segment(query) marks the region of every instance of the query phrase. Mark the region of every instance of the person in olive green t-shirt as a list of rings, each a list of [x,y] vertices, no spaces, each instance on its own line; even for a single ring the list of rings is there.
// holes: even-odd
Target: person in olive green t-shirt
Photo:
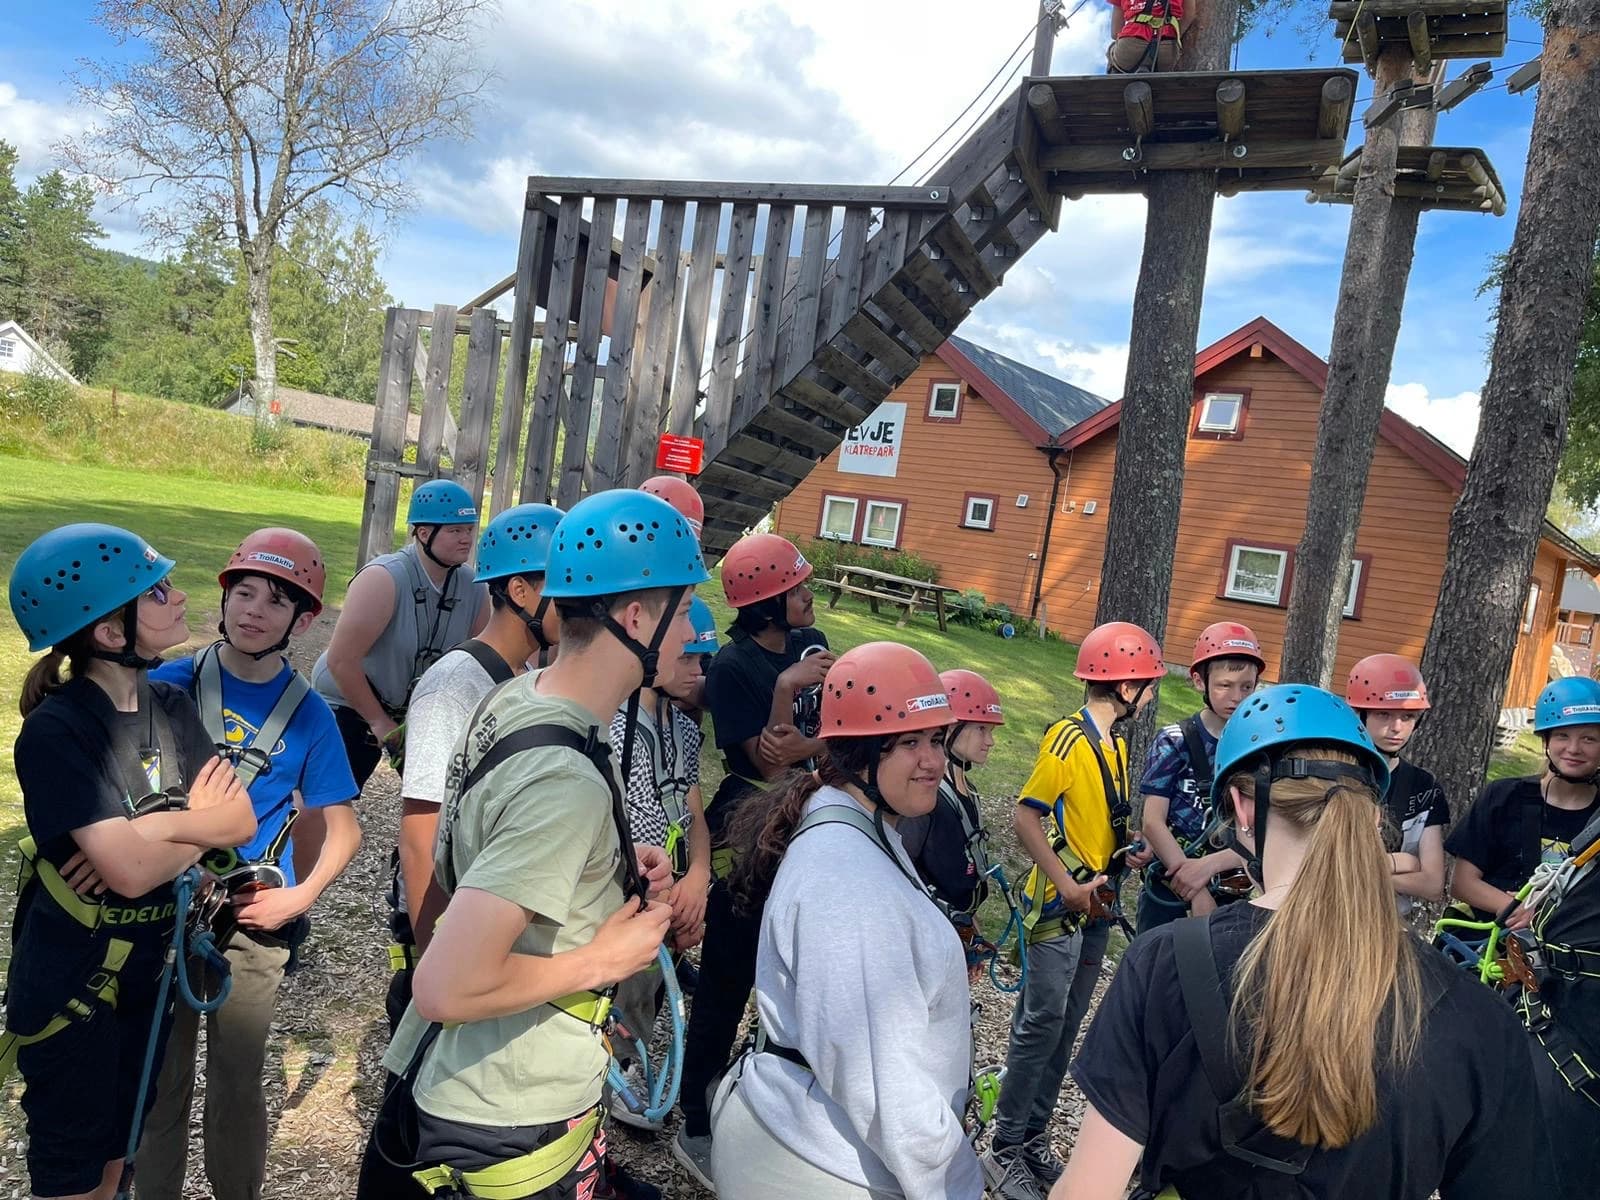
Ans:
[[[462,783],[499,742],[529,725],[556,724],[609,746],[609,718],[640,685],[669,683],[679,655],[658,653],[662,645],[679,648],[693,636],[688,614],[692,585],[707,578],[696,540],[679,514],[653,496],[618,488],[581,501],[556,527],[544,589],[561,615],[562,655],[552,667],[511,680],[484,701],[451,765],[435,861],[436,878],[450,898],[432,941],[416,969],[413,998],[384,1060],[391,1075],[362,1165],[357,1200],[423,1195],[411,1171],[440,1166],[468,1174],[551,1149],[561,1177],[528,1196],[546,1200],[613,1195],[599,1128],[575,1154],[552,1146],[565,1134],[593,1122],[606,1072],[608,1051],[594,1027],[551,1002],[607,988],[652,964],[670,923],[671,907],[636,895],[671,883],[670,865],[660,847],[638,847],[636,871],[622,856],[633,848],[613,816],[612,788],[620,783],[614,758],[609,782],[585,753],[562,745],[522,750],[492,767],[464,793]],[[552,1165],[548,1156],[522,1163],[530,1177]]]

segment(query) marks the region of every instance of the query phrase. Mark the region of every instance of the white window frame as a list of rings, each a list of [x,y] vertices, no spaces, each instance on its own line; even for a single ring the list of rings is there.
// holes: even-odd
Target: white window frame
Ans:
[[[1352,560],[1352,571],[1349,584],[1346,603],[1342,611],[1343,618],[1353,618],[1356,614],[1358,601],[1363,574],[1363,563],[1361,559],[1357,558]]]
[[[1241,544],[1235,544],[1230,551],[1224,593],[1226,598],[1251,603],[1273,606],[1279,606],[1282,601],[1284,585],[1288,570],[1289,551]],[[1235,580],[1241,555],[1245,552],[1275,555],[1279,561],[1275,590],[1271,598],[1257,593],[1235,589]]]
[[[0,338],[0,358],[10,359],[15,357],[16,340],[8,337],[6,338]]]
[[[1196,428],[1197,432],[1219,434],[1234,434],[1238,432],[1244,411],[1245,399],[1243,393],[1211,392],[1203,395],[1201,402],[1201,408]],[[1213,400],[1223,400],[1232,401],[1234,405],[1232,420],[1226,424],[1209,419]]]
[[[824,496],[822,512],[819,522],[819,538],[847,542],[853,542],[857,524],[860,514],[860,500],[855,497],[829,494]],[[829,532],[827,527],[830,507],[836,503],[842,505],[849,505],[851,514],[850,527],[848,534],[840,534]]]
[[[1542,595],[1540,583],[1535,581],[1530,583],[1529,593],[1525,605],[1521,630],[1522,634],[1532,634],[1537,615],[1538,605]]]
[[[967,498],[962,524],[964,528],[992,531],[995,526],[997,500],[990,496],[972,496]],[[973,507],[978,504],[987,505],[987,520],[981,521],[973,516]]]
[[[904,504],[896,502],[869,499],[865,501],[861,520],[859,542],[864,545],[872,545],[891,549],[895,548],[899,541],[903,519]],[[870,536],[871,514],[874,508],[893,509],[896,515],[893,535],[889,540],[877,539]]]
[[[928,417],[932,419],[953,420],[960,416],[961,390],[959,383],[940,382],[933,384],[930,390],[927,412]],[[948,389],[951,400],[949,411],[945,411],[938,406],[942,389]]]

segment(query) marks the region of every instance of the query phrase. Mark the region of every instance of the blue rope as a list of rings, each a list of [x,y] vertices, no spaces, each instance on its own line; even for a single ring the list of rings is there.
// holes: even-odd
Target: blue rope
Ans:
[[[646,1042],[652,1031],[633,1031],[619,1025],[617,1031],[632,1047],[635,1058],[643,1067],[646,1083],[645,1096],[639,1096],[628,1083],[615,1056],[611,1059],[607,1073],[608,1084],[630,1111],[652,1122],[662,1122],[677,1102],[683,1069],[685,1030],[683,997],[671,955],[664,946],[658,949],[657,965],[663,976],[666,993],[666,1005],[670,1015],[671,1034],[664,1061],[658,1067],[651,1062]]]
[[[1012,890],[1001,865],[997,862],[992,864],[986,873],[993,879],[1007,905],[1008,915],[1005,928],[998,942],[986,945],[981,955],[987,958],[987,969],[992,985],[999,991],[1006,994],[1015,994],[1025,987],[1027,976],[1027,958],[1023,917],[1014,900]],[[1006,946],[1014,942],[1020,967],[1019,978],[1015,984],[1007,985],[1001,979],[997,971],[997,963]]]

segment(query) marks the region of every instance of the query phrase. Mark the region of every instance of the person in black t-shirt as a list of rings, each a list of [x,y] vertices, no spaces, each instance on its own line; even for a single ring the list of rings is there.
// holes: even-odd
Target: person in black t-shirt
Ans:
[[[22,849],[33,870],[21,887],[7,982],[6,1029],[23,1079],[31,1191],[35,1196],[110,1195],[119,1180],[131,1131],[153,1098],[153,1086],[138,1094],[143,1065],[154,1027],[158,1063],[173,1011],[157,1020],[157,1000],[176,907],[172,884],[207,849],[240,846],[256,834],[252,802],[230,767],[216,757],[195,707],[183,690],[145,678],[161,652],[186,642],[185,595],[168,582],[174,564],[129,531],[102,524],[76,524],[44,534],[19,555],[10,582],[11,609],[32,651],[49,650],[31,666],[21,692],[23,724],[13,750],[29,836]]]
[[[820,686],[835,657],[821,632],[814,629],[813,595],[805,585],[813,569],[792,541],[771,533],[747,535],[730,549],[719,567],[725,596],[737,614],[726,645],[716,653],[707,673],[705,699],[728,771],[706,808],[706,823],[713,840],[713,884],[708,897],[699,973],[686,1034],[681,1103],[685,1122],[672,1143],[674,1156],[703,1186],[715,1190],[711,1179],[709,1089],[726,1067],[753,983],[761,914],[741,914],[734,909],[726,882],[732,856],[723,839],[735,808],[790,769],[820,753]]]
[[[1445,871],[1444,828],[1450,821],[1449,803],[1434,775],[1400,756],[1431,707],[1425,682],[1417,666],[1399,655],[1377,654],[1357,661],[1348,678],[1345,696],[1390,767],[1390,779],[1384,803],[1393,835],[1391,840],[1394,889],[1401,916],[1410,914],[1414,897],[1437,902],[1443,896]]]
[[[1586,703],[1588,681],[1578,678],[1549,684],[1536,705],[1534,729],[1543,741],[1548,765],[1541,776],[1491,781],[1479,794],[1461,825],[1449,837],[1445,848],[1457,858],[1451,895],[1473,909],[1481,921],[1491,919],[1506,909],[1540,864],[1558,864],[1571,856],[1570,843],[1600,811],[1596,780],[1600,767],[1600,705]],[[1504,923],[1509,931],[1526,928],[1534,915],[1526,905],[1519,905]]]
[[[1287,1194],[1306,1200],[1429,1200],[1546,1200],[1555,1187],[1527,1042],[1506,1005],[1406,932],[1393,903],[1388,856],[1375,817],[1388,767],[1345,701],[1308,685],[1287,684],[1256,691],[1236,712],[1219,741],[1213,799],[1233,812],[1230,838],[1264,888],[1260,899],[1157,929],[1130,944],[1072,1071],[1089,1102],[1076,1147],[1051,1200],[1119,1200],[1132,1171],[1152,1193],[1169,1187],[1186,1200],[1262,1200]],[[1263,1160],[1299,1168],[1291,1180]]]

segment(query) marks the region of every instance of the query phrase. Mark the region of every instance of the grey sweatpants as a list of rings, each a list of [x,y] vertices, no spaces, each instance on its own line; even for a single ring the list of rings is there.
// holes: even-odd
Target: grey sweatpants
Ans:
[[[1027,948],[1027,982],[1015,1007],[1007,1055],[1007,1070],[995,1118],[995,1138],[1003,1143],[1018,1143],[1047,1129],[1068,1068],[1077,1033],[1090,1004],[1112,926],[1106,922],[1091,922],[1080,932],[1036,942]]]
[[[231,966],[232,989],[225,1004],[207,1018],[206,1106],[203,1118],[205,1170],[214,1200],[258,1200],[262,1192],[269,1132],[264,1087],[264,1060],[276,998],[289,952],[286,944],[264,944],[237,930],[230,938],[224,952]],[[137,1158],[139,1200],[181,1200],[187,1166],[190,1110],[194,1091],[199,1016],[180,1000],[157,1084],[155,1103],[147,1119]]]

